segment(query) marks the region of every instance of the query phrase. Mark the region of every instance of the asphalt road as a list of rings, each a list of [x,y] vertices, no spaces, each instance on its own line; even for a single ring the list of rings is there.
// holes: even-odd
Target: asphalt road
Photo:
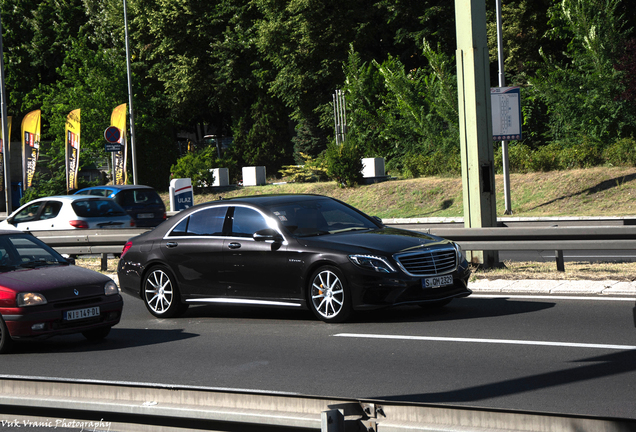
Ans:
[[[57,337],[42,342],[19,344],[16,353],[2,356],[2,373],[8,375],[39,376],[201,386],[217,388],[271,391],[318,396],[365,398],[401,401],[628,418],[636,419],[633,390],[636,386],[636,331],[633,314],[634,301],[491,298],[474,296],[456,301],[434,314],[412,306],[358,314],[353,323],[329,325],[315,320],[309,312],[250,308],[192,307],[184,318],[159,320],[149,315],[141,301],[125,294],[124,318],[104,342],[89,343],[80,336]]]

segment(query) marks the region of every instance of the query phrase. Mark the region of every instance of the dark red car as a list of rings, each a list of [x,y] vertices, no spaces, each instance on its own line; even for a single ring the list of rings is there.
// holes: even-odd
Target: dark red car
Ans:
[[[76,266],[31,234],[17,231],[0,231],[0,353],[5,353],[10,351],[15,340],[41,338],[64,334],[81,333],[89,340],[101,339],[107,336],[112,326],[119,323],[123,307],[123,301],[116,283],[110,278],[97,272]]]

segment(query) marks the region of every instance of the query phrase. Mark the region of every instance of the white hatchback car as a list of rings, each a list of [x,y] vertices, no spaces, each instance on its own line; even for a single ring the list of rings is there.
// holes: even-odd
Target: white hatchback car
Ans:
[[[71,195],[67,196],[54,196],[36,199],[22,206],[0,223],[0,229],[18,229],[22,231],[68,230],[77,228],[81,229],[122,228],[130,228],[135,226],[135,222],[120,205],[110,198],[80,195]]]

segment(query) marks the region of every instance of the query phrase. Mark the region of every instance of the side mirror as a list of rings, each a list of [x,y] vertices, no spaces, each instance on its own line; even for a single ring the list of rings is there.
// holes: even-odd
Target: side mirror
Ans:
[[[384,226],[383,222],[381,218],[377,216],[372,216],[373,219],[382,226]]]
[[[253,235],[253,239],[256,241],[272,241],[276,243],[280,243],[283,241],[283,237],[274,229],[265,229],[257,231]]]
[[[10,225],[14,225],[14,218],[12,217],[7,217],[6,219],[7,223],[12,224]]]

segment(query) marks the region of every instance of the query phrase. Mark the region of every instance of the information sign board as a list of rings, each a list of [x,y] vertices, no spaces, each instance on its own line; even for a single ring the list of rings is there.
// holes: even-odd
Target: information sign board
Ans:
[[[520,87],[498,87],[496,88],[491,88],[491,98],[493,141],[522,140],[522,122],[520,98]]]

